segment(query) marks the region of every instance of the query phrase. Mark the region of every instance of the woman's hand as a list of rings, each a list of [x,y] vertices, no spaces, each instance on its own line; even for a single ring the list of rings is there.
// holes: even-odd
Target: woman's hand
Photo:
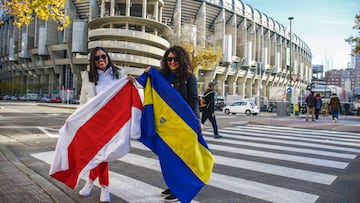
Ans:
[[[148,73],[150,71],[151,67],[152,66],[148,66],[144,71],[146,73]]]
[[[127,79],[133,83],[136,81],[135,77],[131,75],[129,75],[128,74]]]

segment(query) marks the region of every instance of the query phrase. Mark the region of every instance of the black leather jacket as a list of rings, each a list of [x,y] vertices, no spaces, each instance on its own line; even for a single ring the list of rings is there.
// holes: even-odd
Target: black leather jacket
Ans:
[[[215,99],[215,92],[213,90],[209,89],[208,89],[204,92],[204,96],[203,94],[205,101],[205,102],[207,105],[207,106],[204,110],[204,111],[214,113]]]
[[[197,117],[198,118],[200,118],[199,111],[199,101],[197,89],[197,82],[196,78],[193,73],[188,72],[186,76],[186,80],[185,81],[181,81],[179,77],[175,76],[173,83],[174,88],[176,89],[189,105]]]

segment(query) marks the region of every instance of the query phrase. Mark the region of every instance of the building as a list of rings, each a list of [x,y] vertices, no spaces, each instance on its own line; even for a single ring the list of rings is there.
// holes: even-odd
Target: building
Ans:
[[[316,64],[312,65],[312,77],[318,80],[323,80],[324,76],[324,68],[322,64]]]
[[[42,95],[47,94],[52,97],[59,96],[70,90],[72,96],[77,97],[81,88],[80,71],[87,69],[88,57],[89,50],[97,46],[102,46],[109,51],[114,63],[127,70],[130,74],[137,75],[141,74],[144,68],[149,65],[159,67],[162,54],[167,48],[173,44],[172,39],[187,35],[192,39],[195,46],[204,47],[210,45],[214,47],[220,47],[223,51],[223,57],[219,64],[209,70],[200,70],[198,76],[199,92],[203,91],[209,81],[217,82],[217,91],[220,96],[235,95],[251,98],[258,94],[268,99],[271,87],[294,88],[293,94],[307,87],[312,77],[311,50],[296,34],[291,32],[291,22],[293,18],[289,18],[290,29],[258,10],[240,0],[144,0],[140,1],[128,0],[87,0],[75,1],[67,1],[66,12],[72,19],[72,24],[63,31],[57,31],[55,22],[36,19],[29,25],[18,28],[13,26],[11,18],[5,19],[5,24],[0,26],[0,67],[0,81],[4,84],[12,84],[11,88],[2,88],[3,94],[19,94],[27,92],[36,92]]]
[[[348,69],[343,69],[339,70],[335,69],[325,72],[325,83],[328,85],[333,85],[351,90],[354,89],[355,85],[356,75],[356,69],[350,68],[346,68]]]

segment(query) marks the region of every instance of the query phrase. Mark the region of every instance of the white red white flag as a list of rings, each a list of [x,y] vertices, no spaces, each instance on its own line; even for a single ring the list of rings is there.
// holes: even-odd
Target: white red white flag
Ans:
[[[60,135],[56,146],[54,159],[51,165],[49,175],[62,182],[73,189],[77,186],[79,179],[91,169],[95,167],[102,162],[115,160],[127,154],[130,150],[130,138],[138,139],[141,135],[140,124],[142,104],[137,88],[125,78],[119,80],[104,91],[97,95],[82,106],[81,106],[71,115],[67,119],[65,123],[60,130]]]

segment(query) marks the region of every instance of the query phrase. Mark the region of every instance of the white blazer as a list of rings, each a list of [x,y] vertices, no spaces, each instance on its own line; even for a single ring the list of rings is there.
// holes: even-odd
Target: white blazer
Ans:
[[[89,81],[89,76],[88,71],[81,71],[82,85],[80,95],[80,105],[82,105],[84,104],[96,95],[96,92],[95,83]],[[119,78],[124,77],[127,75],[125,70],[121,69],[123,70],[119,70]]]

